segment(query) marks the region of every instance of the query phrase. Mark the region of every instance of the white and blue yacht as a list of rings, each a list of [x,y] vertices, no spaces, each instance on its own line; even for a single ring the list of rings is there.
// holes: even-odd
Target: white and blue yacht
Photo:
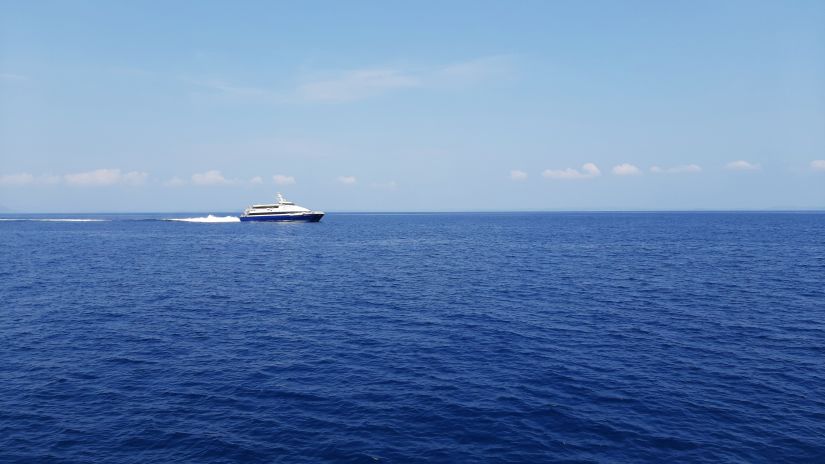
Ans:
[[[245,209],[243,213],[240,217],[240,221],[292,221],[317,222],[321,220],[325,213],[320,211],[312,211],[287,200],[279,193],[277,193],[277,202],[270,204],[255,204]]]

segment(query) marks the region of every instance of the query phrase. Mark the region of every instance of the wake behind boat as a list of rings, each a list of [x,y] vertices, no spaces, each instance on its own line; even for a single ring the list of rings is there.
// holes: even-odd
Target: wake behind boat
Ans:
[[[320,211],[312,211],[287,200],[279,193],[277,193],[277,202],[272,204],[255,204],[245,209],[243,213],[240,217],[240,221],[292,221],[317,222],[321,220],[325,213]]]

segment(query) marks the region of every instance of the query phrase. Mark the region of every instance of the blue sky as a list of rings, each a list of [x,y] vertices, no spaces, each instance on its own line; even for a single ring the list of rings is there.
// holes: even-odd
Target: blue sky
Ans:
[[[35,212],[146,211],[231,211],[271,198],[277,190],[311,208],[332,211],[540,210],[615,209],[762,209],[825,208],[825,5],[814,1],[604,2],[491,1],[409,2],[22,2],[0,3],[0,205],[7,210]]]

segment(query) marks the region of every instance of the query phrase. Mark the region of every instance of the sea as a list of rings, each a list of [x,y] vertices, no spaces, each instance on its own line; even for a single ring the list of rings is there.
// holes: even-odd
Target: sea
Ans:
[[[241,223],[231,214],[53,215],[2,215],[0,222],[0,463],[825,463],[825,212],[558,212],[536,213],[329,214],[319,223]]]

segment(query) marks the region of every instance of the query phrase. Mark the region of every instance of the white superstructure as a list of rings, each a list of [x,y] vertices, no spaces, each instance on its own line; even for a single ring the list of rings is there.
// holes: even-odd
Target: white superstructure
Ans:
[[[286,200],[279,191],[276,198],[278,202],[269,204],[255,204],[245,209],[241,217],[241,221],[275,221],[286,220],[315,222],[319,221],[325,212],[311,210],[297,205],[293,202]]]

